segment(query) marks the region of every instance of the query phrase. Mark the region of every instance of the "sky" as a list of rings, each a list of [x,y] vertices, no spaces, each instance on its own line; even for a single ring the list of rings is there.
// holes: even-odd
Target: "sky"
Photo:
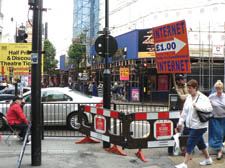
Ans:
[[[73,12],[73,0],[43,0],[43,7],[48,9],[47,12],[43,12],[43,23],[48,22],[48,39],[52,42],[56,49],[56,57],[59,61],[59,56],[66,53],[70,44],[72,43],[72,34]],[[15,32],[15,27],[9,26],[13,24],[12,23],[11,18],[13,18],[14,25],[20,26],[22,22],[23,23],[26,24],[25,23],[28,19],[28,0],[3,0],[3,5],[2,9],[4,16],[4,27],[5,31],[11,31]],[[29,18],[32,18],[32,11],[30,11],[29,14]]]

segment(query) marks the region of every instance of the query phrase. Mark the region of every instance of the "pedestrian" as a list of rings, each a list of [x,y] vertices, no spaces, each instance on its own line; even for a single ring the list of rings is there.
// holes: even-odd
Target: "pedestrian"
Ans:
[[[209,122],[209,146],[216,150],[217,150],[217,160],[220,160],[223,156],[222,148],[223,146],[223,139],[225,135],[225,95],[223,91],[224,87],[223,83],[219,80],[214,85],[216,92],[210,95],[209,98],[211,102],[213,108],[213,112],[212,112],[214,116]]]
[[[98,96],[99,97],[103,97],[103,84],[100,82],[97,88]]]
[[[211,112],[213,109],[211,104],[209,98],[199,91],[198,90],[198,83],[196,80],[192,79],[193,80],[188,81],[187,86],[189,95],[187,97],[185,101],[181,116],[177,125],[177,129],[180,131],[185,121],[186,121],[186,125],[189,130],[189,134],[186,146],[186,151],[185,155],[184,162],[180,164],[175,166],[177,168],[187,168],[187,165],[192,156],[192,152],[197,144],[198,147],[200,151],[201,150],[205,157],[205,159],[201,162],[200,163],[201,166],[208,165],[212,164],[213,162],[208,152],[207,147],[203,138],[203,134],[207,131],[208,123],[209,122],[200,122],[196,110],[198,110],[206,112]]]
[[[177,104],[178,108],[178,110],[183,110],[183,106],[187,96],[188,96],[189,92],[188,94],[187,84],[185,82],[184,76],[181,74],[173,74],[173,78],[174,86],[175,90],[179,97],[178,100]],[[186,128],[186,124],[184,121],[184,128],[182,134],[183,135],[187,135],[189,134],[189,130]]]
[[[185,83],[184,76],[181,74],[176,74],[176,77],[175,74],[173,74],[173,79],[174,85],[176,92],[177,93],[179,97],[178,102],[178,110],[182,110],[183,109],[183,105],[185,101],[187,96],[188,96],[187,84]]]
[[[93,89],[93,83],[91,81],[88,86],[88,94],[91,95],[92,95]]]
[[[28,127],[28,121],[24,114],[23,109],[23,98],[19,96],[16,96],[13,100],[7,113],[6,118],[10,126],[14,129],[16,129],[20,131],[19,134],[20,139],[23,141],[25,137]],[[26,142],[29,143],[29,141]]]
[[[93,89],[92,96],[97,96],[97,87],[95,81],[93,84]]]

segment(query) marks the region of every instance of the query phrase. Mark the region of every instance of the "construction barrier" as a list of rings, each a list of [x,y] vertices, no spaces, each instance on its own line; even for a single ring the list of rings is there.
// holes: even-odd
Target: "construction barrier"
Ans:
[[[126,114],[118,111],[88,106],[80,106],[78,116],[79,123],[81,124],[79,131],[87,136],[86,138],[76,143],[93,142],[98,142],[90,138],[90,137],[107,142],[115,145],[111,148],[106,150],[113,152],[123,155],[127,155],[120,150],[115,146],[118,145],[123,148],[132,149],[138,149],[136,155],[144,161],[146,161],[141,150],[145,148],[168,147],[173,147],[175,143],[173,137],[174,133],[174,129],[176,126],[181,113],[179,111],[165,112],[164,111],[158,112],[145,112]]]

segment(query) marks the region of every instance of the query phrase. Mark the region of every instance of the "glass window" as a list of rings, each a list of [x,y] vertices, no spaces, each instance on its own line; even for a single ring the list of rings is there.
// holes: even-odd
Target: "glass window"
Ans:
[[[7,90],[6,89],[5,94],[15,94],[15,90],[14,89],[12,90]]]
[[[30,103],[31,101],[31,94],[27,95],[23,97],[25,103]]]
[[[42,102],[48,102],[63,101],[72,101],[72,98],[69,96],[63,93],[56,91],[47,91],[43,93],[42,98]]]

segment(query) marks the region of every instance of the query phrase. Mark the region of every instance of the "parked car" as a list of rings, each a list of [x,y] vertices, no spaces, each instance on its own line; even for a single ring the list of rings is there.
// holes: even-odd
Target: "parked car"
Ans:
[[[7,87],[5,88],[0,91],[0,95],[3,94],[11,94],[15,95],[15,87]],[[23,93],[25,93],[31,90],[31,88],[29,87],[24,87],[23,89]],[[20,94],[20,89],[18,86],[17,93],[18,94]]]
[[[52,88],[42,88],[41,91],[41,100],[43,104],[43,115],[44,125],[52,126],[55,125],[67,125],[70,129],[77,130],[79,129],[80,125],[78,121],[78,104],[87,104],[95,106],[97,104],[101,104],[103,101],[102,97],[98,97],[87,95],[75,90],[73,90],[69,88],[51,87]],[[27,91],[23,96],[25,103],[26,103],[23,108],[25,114],[27,117],[29,121],[30,119],[31,105],[31,91]],[[9,107],[9,104],[0,104],[0,112],[2,111],[3,114],[6,114]]]
[[[15,96],[15,87],[7,87],[3,89],[0,91],[0,102],[10,102]],[[29,87],[24,87],[23,90],[24,93],[31,90],[31,88]],[[17,94],[18,96],[20,93],[20,91],[18,87]]]
[[[4,102],[2,101],[7,102],[8,102],[12,100],[15,96],[14,94],[0,94],[0,102]]]
[[[5,83],[0,83],[0,91],[3,89],[10,87],[14,87],[12,86],[14,85]]]

